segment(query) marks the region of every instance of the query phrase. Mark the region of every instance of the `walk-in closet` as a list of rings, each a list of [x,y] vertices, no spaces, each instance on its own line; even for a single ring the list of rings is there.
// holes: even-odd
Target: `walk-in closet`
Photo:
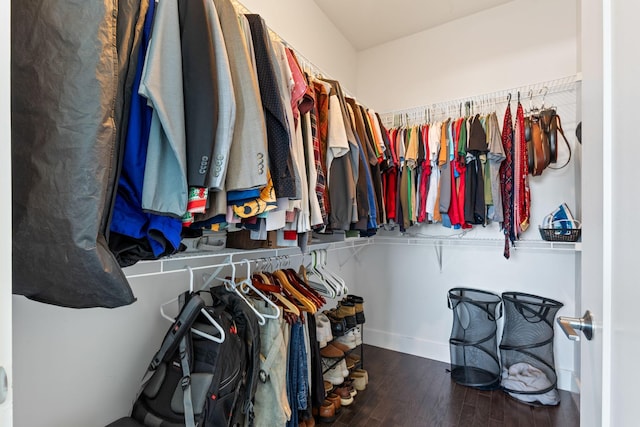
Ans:
[[[637,18],[640,5],[622,0],[343,1],[331,0],[128,0],[83,2],[16,0],[3,7],[0,130],[4,143],[0,197],[10,209],[1,214],[3,268],[0,275],[0,427],[91,427],[231,425],[269,426],[633,426],[636,421],[634,390],[640,378],[635,367],[640,337],[633,321],[639,291],[634,268],[638,232],[631,218],[640,208],[634,185],[640,179],[634,156],[636,104],[640,98]]]

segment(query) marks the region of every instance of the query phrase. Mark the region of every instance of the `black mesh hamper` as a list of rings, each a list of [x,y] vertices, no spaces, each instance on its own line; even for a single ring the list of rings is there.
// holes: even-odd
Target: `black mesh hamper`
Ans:
[[[496,389],[500,387],[500,366],[498,355],[496,331],[497,329],[496,320],[501,317],[501,300],[500,296],[486,291],[463,288],[452,288],[448,294],[449,307],[453,312],[453,322],[450,340],[451,376],[456,383],[485,390]]]
[[[564,304],[551,299],[525,293],[511,292],[504,292],[502,296],[504,307],[504,326],[500,348],[500,353],[503,370],[502,377],[502,388],[514,398],[529,403],[535,402],[547,405],[557,405],[559,401],[559,395],[557,391],[557,377],[555,369],[553,346],[555,315]]]

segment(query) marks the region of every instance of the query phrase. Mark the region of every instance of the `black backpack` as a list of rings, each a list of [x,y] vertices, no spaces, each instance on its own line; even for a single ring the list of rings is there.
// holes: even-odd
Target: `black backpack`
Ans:
[[[152,360],[140,393],[133,406],[132,417],[144,426],[165,427],[184,427],[243,426],[246,419],[251,426],[253,415],[253,405],[259,361],[260,337],[256,316],[242,299],[221,287],[210,289],[213,304],[205,304],[203,296],[195,293],[181,295],[184,304],[178,317],[167,333],[159,350]],[[203,312],[214,319],[224,330],[226,337],[221,344],[194,333],[192,329],[214,336],[221,335]]]

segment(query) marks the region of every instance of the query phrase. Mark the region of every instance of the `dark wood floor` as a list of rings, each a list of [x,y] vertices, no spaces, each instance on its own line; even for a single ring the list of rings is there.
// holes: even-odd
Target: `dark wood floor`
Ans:
[[[566,427],[579,426],[579,412],[570,393],[561,390],[561,404],[555,407],[533,407],[516,401],[501,391],[482,391],[459,385],[452,381],[448,372],[449,364],[370,346],[364,346],[364,364],[371,379],[366,390],[358,393],[352,405],[343,408],[336,421],[331,424],[318,424],[319,426],[350,427],[364,426],[371,427],[382,426],[386,427],[475,426],[502,426],[506,427],[531,426],[555,426]]]

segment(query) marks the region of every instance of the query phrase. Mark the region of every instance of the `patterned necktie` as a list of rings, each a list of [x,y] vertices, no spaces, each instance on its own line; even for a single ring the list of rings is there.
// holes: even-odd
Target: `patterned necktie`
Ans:
[[[528,154],[525,137],[524,124],[524,112],[521,104],[519,102],[516,118],[516,133],[515,140],[519,148],[519,158],[517,159],[518,171],[517,177],[518,181],[516,185],[517,191],[517,198],[518,209],[515,214],[519,221],[514,224],[515,233],[518,240],[522,232],[526,231],[529,225],[531,200],[530,196],[528,163]]]
[[[512,226],[514,205],[513,200],[513,163],[514,159],[513,152],[513,135],[512,118],[510,104],[508,104],[504,117],[502,136],[502,142],[506,158],[502,163],[499,170],[500,174],[500,178],[504,216],[503,229],[505,236],[504,258],[509,259],[510,255],[510,240],[512,243],[515,239]]]

